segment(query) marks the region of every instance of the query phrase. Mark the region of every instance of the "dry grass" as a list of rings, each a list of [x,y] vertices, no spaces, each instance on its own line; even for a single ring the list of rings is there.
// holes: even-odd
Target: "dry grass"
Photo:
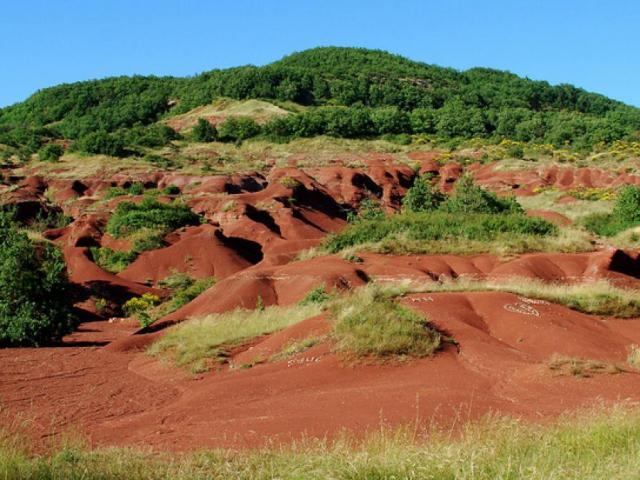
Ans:
[[[636,369],[640,370],[640,346],[634,344],[629,347],[629,354],[627,358],[627,363]]]
[[[589,378],[595,375],[604,374],[618,374],[624,371],[621,367],[615,364],[591,359],[578,358],[559,355],[553,355],[547,363],[548,367],[555,375],[562,376],[573,376],[583,378]]]

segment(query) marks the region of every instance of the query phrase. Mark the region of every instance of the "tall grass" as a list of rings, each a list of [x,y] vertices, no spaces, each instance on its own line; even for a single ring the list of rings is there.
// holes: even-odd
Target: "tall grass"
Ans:
[[[333,332],[337,350],[356,357],[390,358],[427,356],[435,352],[440,345],[441,339],[440,334],[429,325],[428,319],[413,310],[396,303],[393,298],[393,292],[371,285],[359,289],[334,301],[330,307],[334,321]]]
[[[418,242],[431,242],[457,240],[468,240],[486,243],[508,237],[516,238],[556,236],[558,228],[543,219],[529,217],[519,214],[488,214],[478,213],[462,214],[439,212],[428,213],[409,213],[394,215],[380,219],[360,221],[349,226],[340,233],[329,236],[323,244],[323,249],[329,253],[336,253],[347,248],[360,245],[400,239]]]
[[[456,479],[461,480],[520,479],[540,480],[559,479],[568,480],[635,479],[640,471],[640,411],[619,405],[611,409],[596,408],[563,417],[550,426],[534,425],[503,417],[490,417],[476,423],[468,424],[453,434],[434,429],[425,432],[411,428],[392,430],[383,428],[360,441],[345,435],[334,441],[310,440],[287,446],[271,446],[260,449],[243,451],[213,450],[183,455],[159,454],[137,449],[102,449],[93,451],[71,446],[61,448],[49,455],[31,456],[26,453],[23,444],[6,434],[0,441],[0,478],[14,479],[125,480],[247,479],[256,480],[279,478],[283,480],[328,479]]]
[[[548,283],[528,278],[511,277],[504,280],[478,280],[461,278],[455,281],[439,282],[406,285],[405,291],[422,292],[455,292],[478,291],[504,291],[564,305],[572,309],[589,314],[613,316],[620,318],[629,318],[640,317],[640,295],[638,291],[616,287],[606,280],[601,280],[576,284],[568,284]]]
[[[237,309],[226,313],[209,315],[198,319],[192,319],[170,328],[162,338],[148,349],[149,354],[170,359],[179,366],[189,368],[194,372],[201,372],[225,362],[233,349],[254,338],[277,331],[320,313],[321,307],[315,303],[286,307],[274,306],[253,310]]]

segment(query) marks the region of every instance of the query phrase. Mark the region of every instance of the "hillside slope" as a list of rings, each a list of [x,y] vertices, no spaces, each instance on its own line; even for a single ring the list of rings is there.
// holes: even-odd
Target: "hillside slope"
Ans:
[[[23,102],[0,110],[0,142],[3,159],[15,154],[25,159],[48,143],[55,142],[82,152],[124,156],[144,153],[145,148],[166,145],[180,136],[158,120],[185,113],[224,97],[235,99],[262,99],[317,107],[286,119],[275,119],[273,124],[229,134],[225,139],[235,141],[258,135],[281,141],[301,136],[327,135],[349,137],[373,137],[385,134],[414,134],[433,135],[440,138],[479,137],[550,143],[588,149],[601,142],[608,143],[621,139],[637,139],[640,128],[640,110],[569,85],[552,86],[546,82],[529,80],[506,72],[477,67],[464,72],[417,62],[382,51],[353,48],[323,47],[296,53],[263,67],[248,66],[212,71],[188,78],[160,77],[117,77],[60,85],[39,91]]]

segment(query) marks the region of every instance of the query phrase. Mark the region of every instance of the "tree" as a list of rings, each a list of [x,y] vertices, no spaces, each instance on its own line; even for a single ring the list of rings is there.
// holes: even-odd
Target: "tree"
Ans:
[[[218,131],[210,122],[203,118],[199,118],[197,122],[192,131],[192,136],[195,141],[202,142],[210,142],[216,140],[218,136]]]
[[[71,296],[71,285],[68,280],[66,267],[59,250],[50,244],[38,245],[31,241],[26,234],[18,230],[12,219],[12,213],[0,212],[0,347],[26,345],[37,346],[57,341],[76,327],[76,320],[72,313]]]
[[[219,136],[221,140],[230,141],[241,141],[258,135],[261,130],[260,126],[251,118],[247,117],[239,116],[237,117],[231,117],[221,124],[218,130]]]
[[[625,222],[640,222],[640,187],[628,185],[620,189],[617,197],[615,206],[613,210],[613,216],[619,220]]]
[[[61,145],[57,144],[47,144],[41,148],[38,152],[38,156],[41,161],[53,162],[57,162],[64,153],[64,149]]]

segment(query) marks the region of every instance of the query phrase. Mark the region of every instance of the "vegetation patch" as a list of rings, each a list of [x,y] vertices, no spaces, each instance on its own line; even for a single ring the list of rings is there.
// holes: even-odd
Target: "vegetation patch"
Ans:
[[[555,375],[562,376],[572,376],[584,378],[589,378],[595,375],[602,374],[615,374],[622,373],[623,369],[616,365],[608,362],[558,355],[554,355],[548,362],[548,367]]]
[[[330,308],[334,322],[333,333],[337,350],[351,356],[359,358],[395,359],[427,356],[433,354],[441,345],[441,335],[431,327],[428,320],[420,314],[395,302],[392,293],[377,286],[373,285],[356,290],[351,294],[335,300]]]
[[[604,213],[595,214],[587,216],[583,221],[586,228],[600,236],[611,237],[623,231],[631,228],[640,224],[640,186],[623,186],[619,191],[612,213],[608,214]]]
[[[454,435],[435,428],[410,426],[393,430],[380,428],[362,438],[343,435],[332,441],[307,439],[294,444],[242,450],[206,450],[179,456],[140,449],[107,448],[90,450],[79,441],[50,449],[49,454],[33,455],[24,437],[0,431],[0,477],[25,479],[48,478],[76,480],[137,480],[150,479],[200,480],[219,478],[234,480],[301,479],[449,479],[470,480],[515,479],[544,480],[552,479],[575,480],[627,479],[635,477],[640,469],[640,412],[629,407],[619,406],[612,408],[596,408],[565,416],[548,426],[495,416],[462,426]]]
[[[25,233],[20,231],[13,221],[13,215],[9,212],[0,211],[0,347],[15,346],[37,346],[57,341],[76,327],[77,321],[72,312],[72,288],[68,279],[67,270],[61,252],[49,243],[38,244],[29,239]]]
[[[149,354],[163,358],[168,358],[178,365],[195,373],[203,372],[227,362],[232,351],[250,340],[282,329],[320,313],[321,307],[316,304],[310,304],[305,306],[284,307],[272,306],[254,310],[239,309],[221,314],[214,314],[202,318],[189,320],[168,329],[166,334],[148,349]]]
[[[378,250],[390,253],[408,253],[427,246],[427,242],[443,242],[446,248],[446,242],[464,240],[479,242],[484,244],[492,242],[523,240],[532,237],[538,238],[557,235],[558,228],[545,220],[517,214],[508,214],[498,215],[486,213],[462,215],[444,212],[433,212],[431,213],[403,213],[376,220],[367,220],[352,224],[339,233],[328,237],[324,242],[322,248],[326,253],[337,253],[353,246],[377,244]],[[402,249],[403,243],[406,244],[406,252],[397,251]],[[393,242],[401,244],[394,246]]]
[[[454,281],[426,283],[422,285],[412,284],[406,286],[406,292],[455,292],[478,291],[503,291],[564,305],[570,308],[584,313],[622,318],[633,318],[640,317],[640,296],[637,291],[617,287],[605,280],[594,282],[571,284],[546,283],[541,281],[528,278],[511,278],[507,281],[482,281],[461,278]]]
[[[200,224],[201,220],[199,216],[191,211],[187,206],[181,203],[162,203],[150,197],[145,197],[141,203],[123,202],[119,204],[107,223],[107,230],[113,237],[120,238],[145,228],[152,229],[161,229],[168,232],[187,225],[195,225]]]

